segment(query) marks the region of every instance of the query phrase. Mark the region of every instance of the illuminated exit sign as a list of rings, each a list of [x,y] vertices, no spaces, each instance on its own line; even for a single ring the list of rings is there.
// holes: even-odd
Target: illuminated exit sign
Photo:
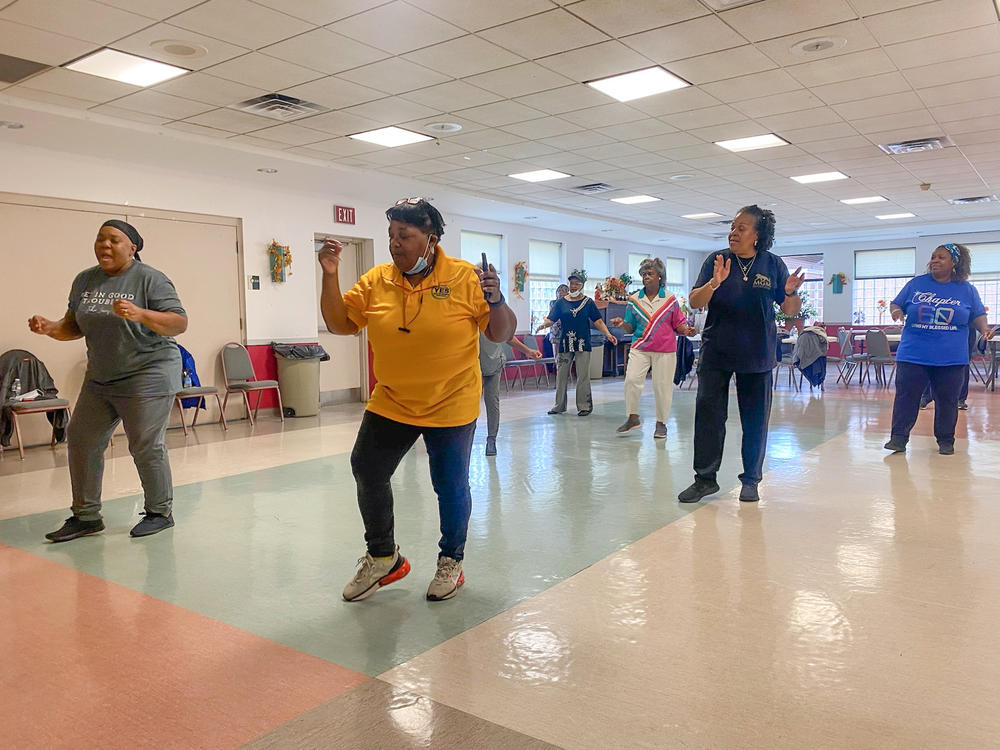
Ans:
[[[335,222],[340,223],[354,225],[355,223],[355,209],[351,207],[339,206],[335,206]]]

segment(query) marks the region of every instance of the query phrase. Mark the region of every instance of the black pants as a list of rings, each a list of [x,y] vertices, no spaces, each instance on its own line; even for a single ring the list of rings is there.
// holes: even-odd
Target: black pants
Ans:
[[[934,421],[934,433],[939,445],[950,445],[954,443],[958,411],[957,405],[963,382],[968,372],[968,365],[936,366],[921,365],[898,361],[896,373],[896,389],[892,415],[891,435],[898,442],[906,444],[919,412],[920,396],[929,383],[933,391],[935,400]]]
[[[698,389],[696,403],[694,447],[694,469],[697,478],[715,482],[722,459],[728,412],[729,385],[734,373],[736,378],[738,404],[742,428],[742,445],[743,473],[738,476],[744,484],[756,484],[761,480],[766,447],[769,416],[772,396],[772,371],[757,373],[735,373],[731,371],[700,367],[698,371]]]
[[[423,436],[429,457],[432,485],[438,497],[441,535],[440,554],[458,560],[463,560],[471,509],[471,496],[469,482],[469,467],[476,422],[457,427],[422,427],[401,423],[366,411],[351,456],[352,469],[357,485],[358,503],[366,530],[365,537],[369,554],[375,557],[391,556],[395,551],[393,497],[390,480],[400,462],[419,437]]]
[[[971,365],[966,366],[962,387],[958,397],[959,402],[967,400],[969,388],[971,371]],[[921,399],[922,403],[929,403],[935,401],[934,392],[929,380]]]

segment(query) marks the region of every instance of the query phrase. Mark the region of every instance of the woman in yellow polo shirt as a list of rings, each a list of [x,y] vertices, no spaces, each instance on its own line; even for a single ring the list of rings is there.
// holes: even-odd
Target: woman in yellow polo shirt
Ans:
[[[411,568],[394,541],[393,496],[390,481],[396,467],[421,435],[428,451],[432,483],[438,499],[442,535],[436,573],[427,591],[428,600],[437,601],[454,597],[464,582],[462,563],[471,509],[469,463],[481,395],[478,334],[482,330],[494,342],[508,341],[515,332],[517,318],[505,302],[494,267],[480,270],[467,262],[446,255],[438,244],[445,228],[441,213],[424,199],[403,199],[386,212],[392,262],[373,267],[345,294],[341,294],[338,276],[341,247],[335,240],[327,241],[318,256],[323,272],[321,311],[330,332],[351,336],[367,326],[377,384],[365,412],[351,458],[368,551],[342,594],[347,601],[361,600],[384,586],[405,577]]]

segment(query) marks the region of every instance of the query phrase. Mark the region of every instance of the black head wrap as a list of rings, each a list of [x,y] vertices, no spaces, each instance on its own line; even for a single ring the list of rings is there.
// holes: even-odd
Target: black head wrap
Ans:
[[[135,256],[136,260],[140,260],[139,253],[143,247],[143,239],[135,227],[128,223],[117,219],[111,219],[106,221],[102,224],[102,228],[108,226],[115,228],[125,234],[136,248],[136,252]]]

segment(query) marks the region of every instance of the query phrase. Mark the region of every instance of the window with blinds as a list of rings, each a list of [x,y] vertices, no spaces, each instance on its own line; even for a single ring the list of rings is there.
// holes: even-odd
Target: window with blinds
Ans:
[[[461,231],[461,258],[477,266],[481,265],[483,252],[486,254],[488,262],[498,269],[502,268],[501,258],[502,246],[502,235],[465,231]]]
[[[966,245],[970,251],[971,261],[971,273],[969,281],[978,289],[982,301],[987,309],[988,320],[995,325],[998,308],[1000,310],[1000,243],[978,243]]]
[[[890,323],[888,306],[891,301],[914,275],[915,267],[915,248],[903,248],[899,249],[855,251],[855,281],[852,292],[854,308],[851,323],[858,325],[881,325]]]
[[[562,243],[549,241],[529,240],[528,277],[528,288],[530,327],[532,331],[544,320],[549,310],[550,302],[556,298],[556,289],[562,281],[563,253]]]
[[[583,255],[583,263],[588,275],[588,280],[584,286],[584,294],[593,297],[597,285],[602,284],[606,278],[612,274],[611,265],[611,249],[593,248],[584,248]]]
[[[898,277],[913,278],[915,266],[915,248],[904,248],[902,249],[868,250],[855,252],[855,279],[872,279]]]

